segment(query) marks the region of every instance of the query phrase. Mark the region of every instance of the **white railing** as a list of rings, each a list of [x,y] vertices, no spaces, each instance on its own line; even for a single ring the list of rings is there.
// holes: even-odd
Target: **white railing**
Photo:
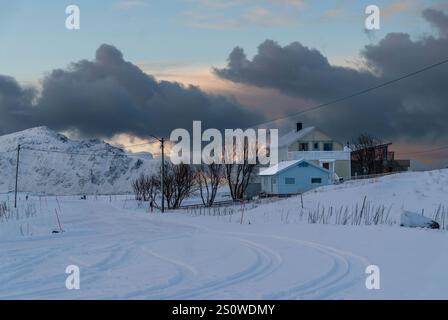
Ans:
[[[297,151],[295,152],[288,152],[288,160],[297,160],[301,159],[306,160],[346,160],[351,161],[351,151]]]

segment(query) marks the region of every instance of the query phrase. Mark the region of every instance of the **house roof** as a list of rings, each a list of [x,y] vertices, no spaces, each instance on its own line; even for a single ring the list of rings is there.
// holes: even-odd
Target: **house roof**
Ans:
[[[259,176],[269,176],[276,175],[298,164],[302,162],[305,162],[314,167],[328,173],[329,172],[328,170],[324,168],[307,161],[302,159],[298,160],[288,161],[283,161],[264,170],[259,173]]]
[[[393,144],[390,142],[387,143],[377,144],[373,146],[361,147],[362,148],[352,150],[353,152],[357,152],[362,151],[368,149],[377,149],[391,146]]]
[[[264,170],[259,173],[260,176],[266,176],[275,175],[282,171],[287,169],[298,163],[303,160],[295,160],[293,161],[283,161]]]
[[[279,138],[279,147],[283,147],[288,146],[290,145],[296,141],[301,139],[316,129],[315,127],[308,127],[298,131],[292,131],[286,134]]]

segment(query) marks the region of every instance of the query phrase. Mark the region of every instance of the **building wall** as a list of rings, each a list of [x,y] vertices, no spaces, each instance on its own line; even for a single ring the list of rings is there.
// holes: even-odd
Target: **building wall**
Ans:
[[[288,158],[288,152],[295,152],[299,151],[299,143],[308,143],[309,151],[314,151],[313,145],[315,141],[319,143],[319,150],[323,152],[323,144],[326,142],[333,142],[333,151],[344,151],[344,145],[340,143],[335,141],[330,137],[317,129],[314,130],[300,140],[293,143],[288,147],[280,147],[278,151],[279,153],[279,161],[283,161],[292,160]],[[351,160],[336,160],[335,165],[335,172],[337,175],[345,180],[351,179]],[[304,158],[309,161],[319,166],[320,166],[319,159],[311,160],[308,158]],[[330,154],[328,157],[331,158]]]
[[[344,179],[345,180],[349,180],[351,177],[351,161],[347,160],[337,160],[335,163],[335,172],[339,177]],[[317,160],[313,160],[309,162],[311,162],[316,165],[320,166],[320,162]]]
[[[278,194],[278,177],[276,176],[262,176],[261,179],[261,191],[269,194]]]
[[[302,193],[315,188],[325,185],[329,184],[329,173],[319,169],[309,164],[308,167],[300,167],[299,164],[286,170],[275,176],[267,177],[263,177],[263,182],[266,181],[272,182],[272,178],[276,179],[276,184],[273,184],[273,190],[272,192],[268,189],[264,183],[262,183],[262,190],[265,192],[275,194],[293,194]],[[295,178],[295,185],[290,185],[285,183],[286,178]],[[312,184],[311,181],[312,178],[321,178],[322,182],[318,184]]]
[[[328,142],[332,142],[333,144],[333,150],[336,151],[341,151],[345,148],[344,147],[341,143],[335,141],[330,137],[320,131],[316,129],[298,141],[295,142],[289,146],[289,151],[291,152],[295,151],[299,151],[299,144],[302,143],[308,143],[308,147],[310,151],[315,150],[313,147],[314,142],[318,142],[319,144],[319,150],[323,151],[323,144]]]
[[[351,161],[345,161],[339,160],[335,162],[335,171],[337,175],[345,180],[349,180],[351,177]]]
[[[288,158],[288,147],[279,147],[278,152],[278,158],[279,162],[284,161],[290,160]]]

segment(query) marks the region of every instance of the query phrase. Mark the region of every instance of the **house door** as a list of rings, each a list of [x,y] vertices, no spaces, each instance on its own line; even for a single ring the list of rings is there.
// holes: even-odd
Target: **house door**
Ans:
[[[266,190],[268,193],[272,193],[272,190],[271,177],[266,177],[265,184]]]
[[[325,164],[324,162],[322,166],[324,166],[322,167],[328,170],[330,170],[330,164],[328,162],[325,162]]]

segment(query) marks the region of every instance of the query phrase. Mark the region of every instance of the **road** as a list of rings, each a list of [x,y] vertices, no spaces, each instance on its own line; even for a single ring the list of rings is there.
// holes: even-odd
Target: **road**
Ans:
[[[370,262],[364,257],[313,241],[284,235],[278,232],[259,232],[254,228],[232,224],[218,224],[207,218],[177,217],[172,214],[164,215],[147,213],[142,210],[131,210],[121,202],[65,200],[58,204],[53,200],[48,200],[39,215],[48,214],[48,218],[33,238],[16,238],[3,241],[0,270],[0,299],[309,299],[342,298],[347,290],[354,288],[361,290],[365,280],[364,270]],[[77,265],[80,269],[81,290],[68,290],[65,286],[67,275],[65,271],[68,265]],[[51,234],[51,225],[54,221],[49,213],[60,205],[60,215],[65,232],[61,234]]]

